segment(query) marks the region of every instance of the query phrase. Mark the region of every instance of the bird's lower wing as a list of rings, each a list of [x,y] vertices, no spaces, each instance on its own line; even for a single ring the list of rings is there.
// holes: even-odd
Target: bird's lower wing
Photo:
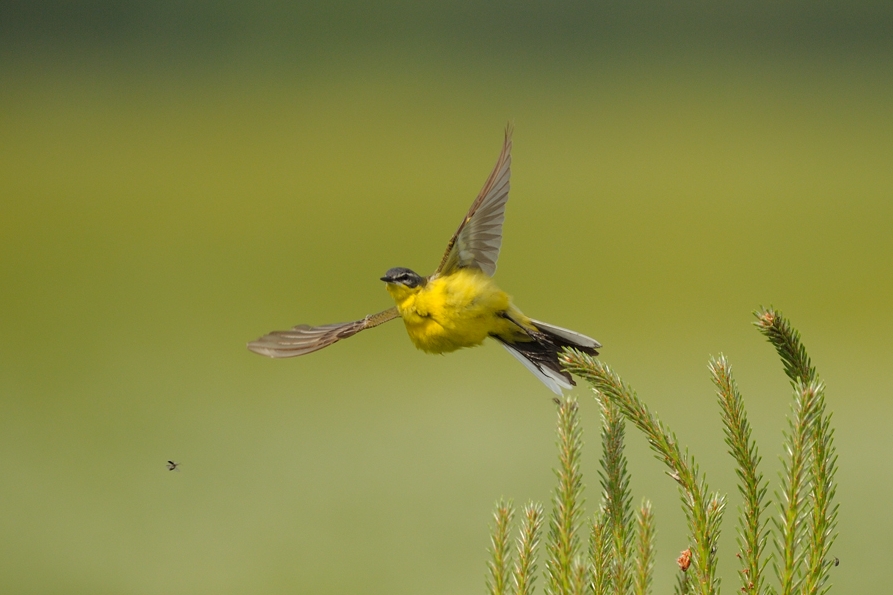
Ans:
[[[573,388],[573,381],[568,374],[567,376],[558,371],[551,369],[542,358],[537,358],[536,354],[526,353],[519,348],[519,344],[514,345],[500,341],[504,348],[539,379],[551,390],[561,397],[563,389],[569,390]],[[526,347],[527,344],[520,344]]]
[[[375,314],[371,314],[360,320],[319,326],[299,325],[290,330],[274,331],[254,341],[250,342],[247,346],[250,351],[273,358],[282,358],[299,356],[313,352],[333,344],[338,341],[352,336],[363,330],[374,327],[400,317],[396,307]]]

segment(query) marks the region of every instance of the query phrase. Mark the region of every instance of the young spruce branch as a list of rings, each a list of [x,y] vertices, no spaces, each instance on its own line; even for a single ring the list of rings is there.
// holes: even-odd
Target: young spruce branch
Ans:
[[[780,507],[780,516],[776,522],[777,535],[776,548],[780,557],[780,563],[775,564],[776,573],[779,579],[781,595],[789,595],[800,591],[800,583],[802,579],[803,553],[803,544],[806,526],[806,509],[805,498],[809,485],[807,473],[809,462],[809,450],[815,414],[816,385],[811,383],[799,390],[795,395],[792,416],[789,420],[789,429],[785,434],[785,449],[788,456],[782,460]]]
[[[761,560],[765,546],[767,527],[761,517],[767,506],[764,501],[767,490],[767,485],[758,469],[760,458],[756,444],[751,437],[751,430],[744,407],[743,399],[732,376],[731,367],[724,355],[711,359],[709,366],[717,392],[729,452],[737,462],[738,488],[745,502],[739,518],[738,532],[739,556],[742,567],[738,574],[742,582],[741,592],[750,595],[763,593],[763,573],[767,560]]]
[[[811,467],[812,489],[810,495],[811,513],[809,525],[810,536],[806,546],[807,568],[804,591],[810,595],[826,593],[829,589],[830,570],[834,561],[829,556],[830,548],[836,537],[838,505],[833,502],[836,491],[835,479],[837,458],[833,444],[833,430],[830,426],[831,415],[819,415],[816,420],[812,451],[812,462]],[[818,396],[817,410],[824,410],[823,395],[821,392]]]
[[[787,375],[795,385],[805,385],[812,381],[816,378],[816,371],[812,364],[804,346],[801,342],[799,332],[791,326],[781,313],[776,311],[771,308],[761,308],[753,313],[758,318],[754,324],[774,347],[781,358]]]
[[[656,456],[669,467],[668,474],[679,484],[684,508],[695,547],[691,559],[691,566],[696,576],[694,590],[702,595],[710,595],[718,592],[718,580],[716,576],[716,548],[725,499],[718,495],[708,495],[706,483],[699,473],[697,465],[687,452],[682,451],[674,434],[664,427],[660,421],[610,367],[588,355],[572,349],[567,349],[560,357],[566,370],[588,380],[600,397],[615,403],[626,418],[643,432]]]
[[[509,544],[509,534],[514,511],[511,501],[500,500],[497,504],[494,513],[494,525],[491,529],[491,543],[490,554],[491,558],[488,564],[489,575],[487,584],[490,595],[509,595],[508,584],[510,569],[512,565]]]
[[[636,516],[637,530],[637,545],[636,568],[634,588],[635,595],[647,595],[650,591],[655,556],[654,551],[654,537],[655,531],[653,513],[651,504],[648,500],[644,500]]]
[[[530,502],[524,507],[522,525],[517,548],[518,558],[513,573],[514,595],[533,595],[533,588],[535,580],[536,564],[536,551],[539,544],[541,529],[543,522],[543,509],[541,504]]]
[[[611,593],[612,583],[613,566],[611,558],[612,554],[612,536],[606,512],[603,506],[595,515],[591,526],[589,550],[590,558],[590,564],[592,571],[590,592],[594,595],[607,595]]]
[[[548,595],[570,595],[582,592],[586,584],[585,569],[580,560],[580,547],[578,534],[583,502],[582,494],[583,488],[580,462],[582,451],[582,432],[579,421],[578,403],[571,397],[555,398],[558,408],[558,431],[559,467],[555,471],[559,483],[553,496],[553,506],[546,548],[549,555],[546,562],[547,590]]]
[[[602,419],[602,454],[599,473],[602,487],[602,505],[612,538],[611,571],[612,592],[617,595],[625,595],[630,592],[632,584],[632,555],[634,527],[630,481],[624,449],[625,427],[624,419],[618,406],[610,400],[600,399]]]
[[[793,547],[799,547],[801,537],[795,532],[800,526],[788,527],[793,516],[803,523],[802,515],[809,515],[805,551],[785,552],[785,564],[778,576],[782,582],[782,594],[798,582],[789,577],[793,572],[804,579],[803,592],[811,594],[825,593],[828,589],[829,571],[833,562],[829,556],[830,548],[836,537],[838,506],[833,500],[836,492],[835,476],[837,460],[829,414],[825,412],[824,389],[801,341],[799,334],[781,314],[771,308],[761,308],[755,314],[757,327],[775,348],[783,362],[785,370],[795,389],[794,419],[790,423],[791,431],[786,437],[785,447],[789,455],[784,467],[783,487],[786,498],[786,507],[782,512],[784,546],[793,541]],[[806,513],[802,494],[797,494],[792,482],[799,481],[810,489],[807,496],[809,509]],[[796,477],[795,472],[803,473],[802,467],[808,467],[806,479]],[[802,572],[801,563],[806,563],[805,575]],[[795,513],[790,508],[800,506]],[[784,532],[793,530],[794,536]],[[789,568],[789,560],[793,562],[793,568]],[[798,451],[808,449],[808,454]]]

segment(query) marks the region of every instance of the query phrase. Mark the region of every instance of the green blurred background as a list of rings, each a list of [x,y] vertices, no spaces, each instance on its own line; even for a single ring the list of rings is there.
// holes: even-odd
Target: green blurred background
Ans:
[[[489,515],[498,496],[549,501],[555,461],[553,395],[495,344],[438,358],[415,351],[398,322],[306,358],[274,362],[247,352],[244,343],[274,328],[353,319],[390,305],[378,276],[394,265],[429,273],[497,157],[506,120],[516,123],[512,189],[497,280],[529,315],[595,336],[605,345],[603,355],[690,447],[714,488],[730,495],[720,555],[725,592],[737,589],[734,531],[738,496],[706,367],[709,354],[729,355],[744,394],[769,479],[774,483],[791,392],[773,350],[750,325],[754,307],[773,304],[798,327],[827,385],[839,452],[840,536],[833,549],[835,593],[880,592],[887,584],[892,545],[893,353],[893,6],[889,2],[623,3],[334,2],[321,6],[280,2],[59,2],[0,2],[0,501],[0,591],[20,594],[483,593]],[[656,593],[670,590],[677,554],[688,545],[676,491],[636,431],[627,431],[635,498],[653,498],[658,527]],[[584,464],[589,514],[597,500],[598,414],[592,396],[580,387],[587,448]],[[182,462],[181,474],[164,469],[170,458]]]

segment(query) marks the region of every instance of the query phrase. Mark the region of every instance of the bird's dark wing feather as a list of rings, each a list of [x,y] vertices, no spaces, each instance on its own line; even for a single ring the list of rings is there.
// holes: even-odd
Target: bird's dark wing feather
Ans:
[[[490,276],[494,275],[502,238],[502,227],[509,190],[512,140],[512,128],[510,124],[506,127],[504,145],[494,168],[463,221],[449,243],[446,251],[435,275],[446,275],[460,268],[477,268]]]
[[[367,316],[363,319],[351,322],[330,324],[319,326],[299,325],[289,330],[275,331],[247,344],[248,349],[256,353],[273,358],[282,358],[299,356],[313,352],[333,344],[338,341],[352,336],[363,330],[374,327],[394,319],[400,316],[396,308],[393,307],[387,310]]]

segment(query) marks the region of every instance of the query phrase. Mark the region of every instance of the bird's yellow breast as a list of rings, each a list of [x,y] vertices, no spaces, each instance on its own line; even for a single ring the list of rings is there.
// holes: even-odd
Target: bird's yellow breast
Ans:
[[[412,288],[399,284],[389,283],[386,288],[395,301],[410,337],[417,348],[430,353],[443,353],[479,345],[489,336],[493,335],[512,341],[529,340],[519,325],[506,317],[505,313],[511,313],[511,318],[526,325],[530,325],[529,320],[512,305],[510,297],[498,287],[490,277],[475,269],[462,269],[447,276],[433,278],[424,286]]]

